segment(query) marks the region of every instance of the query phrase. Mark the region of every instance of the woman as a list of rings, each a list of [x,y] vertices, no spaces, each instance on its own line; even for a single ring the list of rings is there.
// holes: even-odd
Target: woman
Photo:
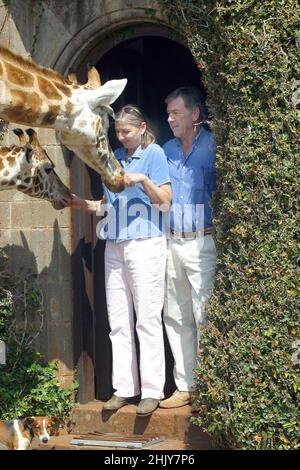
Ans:
[[[115,129],[117,137],[123,147],[114,152],[116,157],[123,166],[126,172],[124,176],[125,189],[117,195],[104,188],[104,198],[100,204],[107,215],[97,228],[97,234],[102,238],[107,240],[105,251],[105,278],[107,303],[113,358],[113,386],[115,393],[104,405],[103,410],[116,410],[129,403],[131,398],[141,394],[141,400],[137,409],[138,416],[148,416],[156,409],[163,396],[165,377],[164,346],[161,314],[163,305],[166,252],[166,240],[163,234],[162,211],[168,210],[172,198],[167,160],[161,147],[156,144],[154,135],[148,123],[138,108],[128,104],[117,113],[115,121]],[[74,196],[72,206],[95,211],[99,203],[80,199]],[[140,363],[138,368],[134,329],[134,310],[136,314],[136,331],[139,342]]]

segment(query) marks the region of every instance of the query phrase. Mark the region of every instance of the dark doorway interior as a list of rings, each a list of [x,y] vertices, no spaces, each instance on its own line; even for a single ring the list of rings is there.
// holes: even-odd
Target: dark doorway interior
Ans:
[[[154,36],[146,36],[129,40],[110,50],[96,65],[104,83],[108,80],[120,78],[127,78],[128,82],[120,98],[112,105],[115,110],[128,103],[135,103],[143,110],[155,129],[158,143],[162,144],[173,136],[167,122],[167,117],[164,100],[171,91],[180,86],[186,85],[197,86],[204,92],[201,80],[201,75],[189,50],[177,42],[165,38]],[[111,140],[113,148],[118,145],[112,131]]]
[[[115,111],[125,104],[134,103],[141,107],[153,126],[157,137],[158,143],[162,144],[173,136],[167,122],[167,115],[165,109],[165,97],[174,89],[183,85],[190,85],[199,87],[205,95],[201,80],[201,75],[195,63],[189,50],[177,42],[162,37],[152,36],[145,36],[126,41],[112,49],[96,64],[101,76],[102,83],[112,79],[127,78],[128,84],[119,99],[112,105]],[[95,398],[100,399],[106,399],[110,397],[112,392],[111,377],[111,349],[108,335],[109,331],[105,301],[104,278],[104,242],[98,240],[93,251],[93,260],[92,264],[94,285],[94,336]],[[175,388],[172,373],[173,361],[167,341],[166,342],[166,380],[165,393],[167,397]],[[98,200],[101,196],[101,181],[99,175],[89,169],[91,180],[91,196]],[[118,146],[112,124],[109,135],[110,140],[113,150]]]

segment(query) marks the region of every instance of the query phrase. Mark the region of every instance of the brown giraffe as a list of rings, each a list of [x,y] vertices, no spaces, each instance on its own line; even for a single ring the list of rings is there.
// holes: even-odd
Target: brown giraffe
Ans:
[[[88,75],[90,79],[86,85],[81,85],[66,79],[53,70],[39,66],[28,60],[0,46],[0,117],[4,120],[35,127],[43,127],[52,128],[58,131],[59,140],[89,166],[101,175],[103,181],[108,188],[115,192],[121,191],[124,187],[123,177],[124,170],[115,158],[109,145],[107,136],[108,124],[108,115],[114,115],[110,104],[114,102],[122,92],[127,82],[126,79],[108,81],[102,86],[97,86],[97,79],[95,69],[91,69]]]
[[[40,145],[36,133],[33,129],[26,129],[29,136],[29,142],[26,141],[25,135],[21,129],[13,129],[14,133],[19,137],[20,146],[0,147],[0,190],[15,189],[25,193],[30,196],[37,198],[41,198],[49,201],[55,209],[62,209],[70,204],[71,194],[67,187],[63,184],[54,170],[54,166],[44,149]]]

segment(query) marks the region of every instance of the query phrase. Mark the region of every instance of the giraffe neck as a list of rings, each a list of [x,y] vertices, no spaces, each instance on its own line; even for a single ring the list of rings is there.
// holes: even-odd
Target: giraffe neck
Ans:
[[[61,75],[50,69],[38,66],[30,61],[19,56],[4,48],[0,48],[0,117],[5,120],[36,127],[44,127],[55,128],[55,122],[59,116],[66,116],[73,112],[73,105],[70,100],[75,91],[78,87],[64,79]]]

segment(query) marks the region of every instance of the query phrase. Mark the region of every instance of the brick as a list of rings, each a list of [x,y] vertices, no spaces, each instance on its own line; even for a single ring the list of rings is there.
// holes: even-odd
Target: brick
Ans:
[[[11,210],[10,203],[0,202],[0,229],[9,229],[11,226]]]

